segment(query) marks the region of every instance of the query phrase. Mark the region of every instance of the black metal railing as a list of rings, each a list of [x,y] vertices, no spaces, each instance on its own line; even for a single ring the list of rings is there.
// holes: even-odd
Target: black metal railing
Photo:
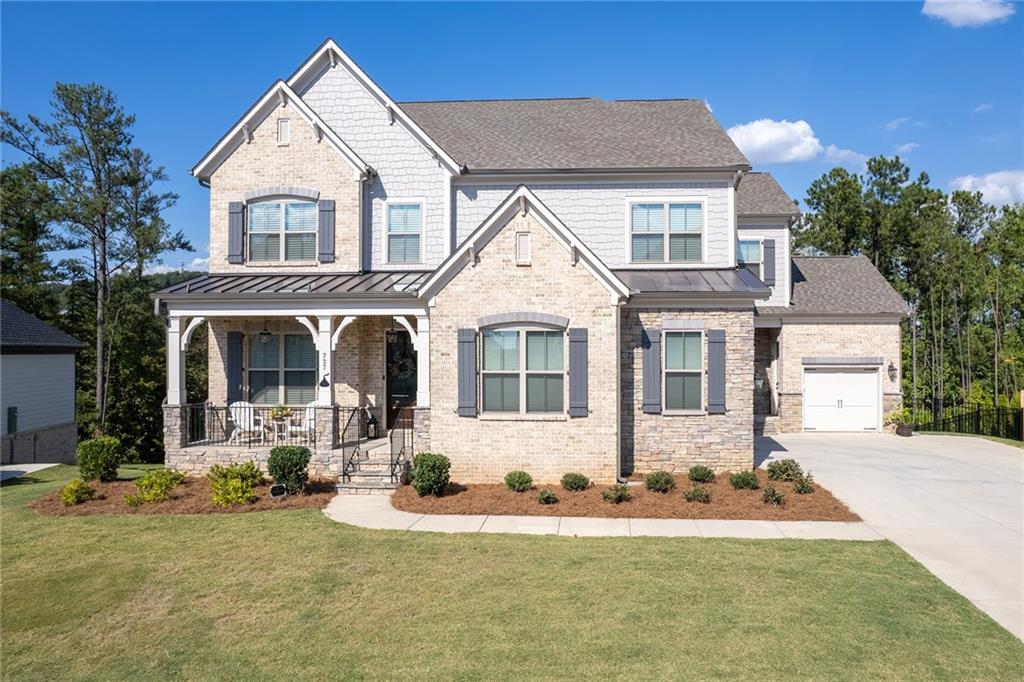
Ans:
[[[960,405],[946,406],[941,404],[923,405],[913,411],[915,430],[959,433],[997,437],[1015,440],[1024,440],[1024,414],[1020,408],[987,406],[969,403]]]
[[[244,405],[221,406],[209,404],[186,405],[187,445],[206,445],[248,447],[273,447],[279,445],[296,445],[334,447],[338,406],[296,406],[285,408],[270,406]]]
[[[398,410],[392,427],[389,434],[390,458],[390,470],[392,483],[398,483],[402,481],[410,464],[412,456],[414,435],[414,409],[407,407],[403,407]]]
[[[365,440],[365,424],[367,420],[364,408],[341,408],[338,423],[343,425],[340,432],[340,447],[342,451],[342,480],[347,482],[351,473],[357,470],[362,451],[362,447]]]

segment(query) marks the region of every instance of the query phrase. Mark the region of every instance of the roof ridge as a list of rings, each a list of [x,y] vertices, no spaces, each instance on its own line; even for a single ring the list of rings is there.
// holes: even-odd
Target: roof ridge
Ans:
[[[415,100],[396,102],[400,105],[413,104],[456,103],[483,102],[525,102],[530,101],[534,102],[541,101],[547,102],[554,101],[607,101],[597,97],[582,96],[578,97],[556,97],[546,98],[542,97],[532,98],[481,98],[459,99],[419,100]]]

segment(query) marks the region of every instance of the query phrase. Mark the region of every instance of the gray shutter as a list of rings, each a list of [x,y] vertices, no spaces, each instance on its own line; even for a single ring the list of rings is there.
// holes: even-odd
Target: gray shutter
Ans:
[[[324,263],[330,263],[335,261],[335,200],[319,200],[318,205],[319,209],[318,232],[318,261]]]
[[[476,331],[472,329],[458,329],[458,352],[457,356],[458,374],[458,415],[465,417],[475,417],[477,413],[476,407],[477,373]]]
[[[589,415],[588,402],[588,353],[587,328],[572,328],[568,330],[569,350],[569,417],[585,417]]]
[[[708,384],[707,391],[708,406],[707,410],[709,414],[724,414],[726,410],[726,342],[724,330],[707,330],[707,347],[708,365],[707,380]]]
[[[244,206],[242,202],[229,202],[228,231],[228,263],[238,264],[244,262]]]
[[[646,330],[642,331],[643,365],[642,371],[643,395],[643,413],[658,414],[662,412],[661,397],[661,376],[662,372],[661,361],[661,330]]]
[[[227,349],[225,362],[226,366],[227,392],[227,401],[229,405],[242,399],[242,333],[233,331],[227,333]]]
[[[763,241],[762,250],[763,267],[762,272],[762,280],[767,286],[775,286],[775,241],[771,239],[767,239]]]

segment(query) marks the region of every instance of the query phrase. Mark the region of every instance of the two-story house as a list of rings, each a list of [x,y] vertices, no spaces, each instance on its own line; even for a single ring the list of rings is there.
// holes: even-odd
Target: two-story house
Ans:
[[[352,481],[371,470],[365,458],[389,436],[394,458],[429,449],[450,456],[455,481],[495,481],[511,469],[524,469],[543,482],[577,470],[602,482],[654,469],[679,470],[700,462],[725,471],[752,467],[755,429],[879,430],[883,413],[900,402],[900,322],[906,306],[864,257],[791,257],[789,231],[798,210],[770,175],[756,173],[701,100],[606,100],[592,99],[396,102],[329,39],[285,81],[275,81],[191,171],[210,194],[210,274],[159,291],[156,304],[168,320],[168,391],[165,418],[167,465],[199,473],[215,463],[264,458],[275,443],[304,442],[313,446],[313,470]],[[203,405],[185,404],[183,357],[190,337],[203,324],[209,328],[209,400]]]

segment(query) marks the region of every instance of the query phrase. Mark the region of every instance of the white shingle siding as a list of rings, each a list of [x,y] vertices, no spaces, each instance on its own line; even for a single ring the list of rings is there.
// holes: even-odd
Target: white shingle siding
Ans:
[[[379,173],[368,189],[370,234],[363,244],[364,262],[372,269],[419,269],[436,267],[445,258],[445,197],[447,172],[421,143],[417,141],[399,121],[390,124],[387,110],[340,64],[324,71],[301,95],[305,102],[362,158]],[[423,214],[424,227],[423,244],[424,264],[387,264],[384,257],[385,221],[383,201],[389,197],[420,197],[424,199]]]
[[[789,292],[790,276],[789,261],[790,257],[789,248],[789,228],[783,224],[749,224],[740,222],[738,226],[737,240],[773,239],[775,243],[775,275],[776,283],[772,290],[772,294],[768,300],[755,302],[759,306],[789,306]]]
[[[710,267],[732,267],[730,246],[731,238],[727,182],[697,182],[643,183],[602,182],[598,183],[527,183],[530,189],[579,237],[610,267],[628,266],[628,228],[626,202],[628,198],[644,198],[701,197],[706,203],[706,245],[705,264]],[[457,244],[461,243],[498,205],[518,185],[512,184],[458,184],[455,190],[456,201],[455,214]]]
[[[0,385],[0,434],[7,434],[7,407],[18,407],[17,431],[28,431],[75,422],[75,356],[71,354],[0,354],[0,376],[4,377]]]

